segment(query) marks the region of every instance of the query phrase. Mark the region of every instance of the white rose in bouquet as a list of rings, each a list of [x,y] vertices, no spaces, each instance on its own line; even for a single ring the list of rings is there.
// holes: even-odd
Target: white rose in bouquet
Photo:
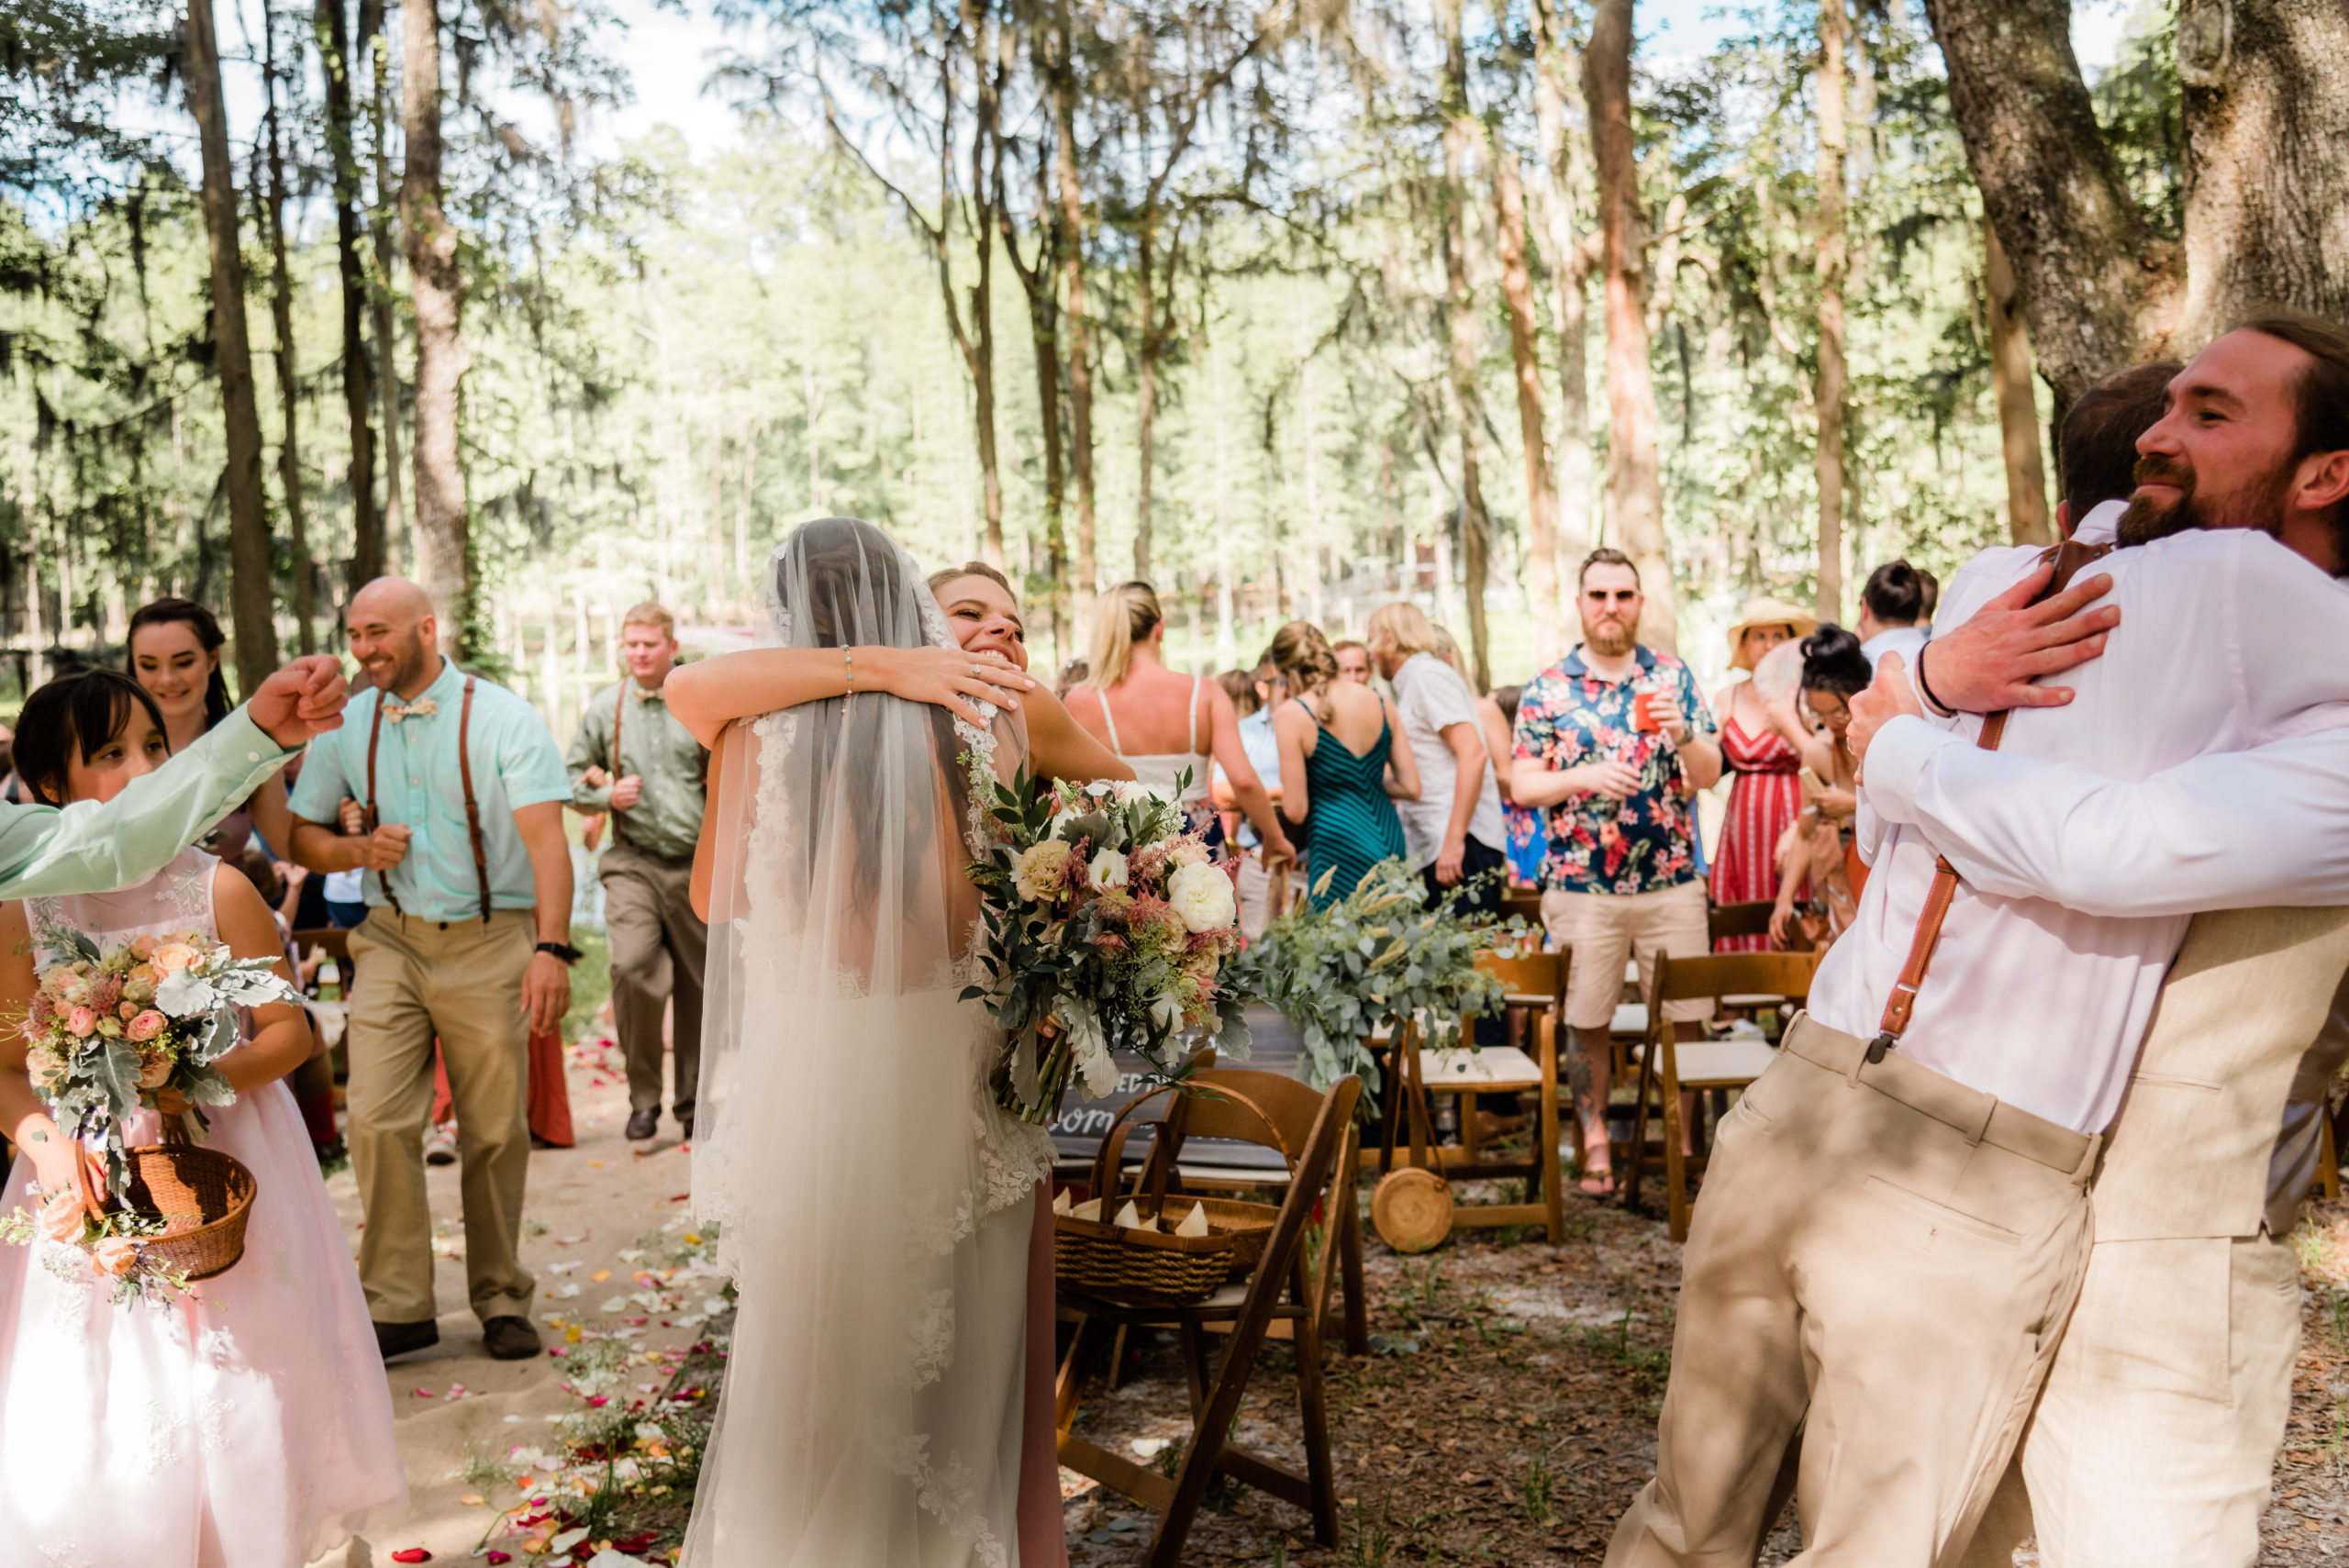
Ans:
[[[1129,884],[1129,868],[1127,857],[1117,851],[1105,849],[1095,855],[1088,865],[1088,879],[1091,888],[1097,893],[1123,887]]]
[[[1189,932],[1198,933],[1232,927],[1237,916],[1235,894],[1230,877],[1212,863],[1199,862],[1178,865],[1168,881],[1168,902]]]

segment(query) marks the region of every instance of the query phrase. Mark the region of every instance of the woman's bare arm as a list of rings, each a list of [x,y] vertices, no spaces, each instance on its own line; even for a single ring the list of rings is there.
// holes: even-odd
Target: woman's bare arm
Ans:
[[[240,1095],[284,1076],[307,1059],[314,1040],[306,1012],[297,1005],[273,1003],[253,1008],[254,1035],[219,1058],[218,1069]],[[242,873],[223,864],[215,868],[214,904],[220,937],[239,959],[275,958],[274,973],[290,984],[295,982],[284,960],[284,946],[267,904]]]
[[[70,1186],[73,1180],[74,1146],[54,1122],[32,1085],[27,1069],[28,1041],[19,1028],[0,1029],[0,1130],[33,1159],[40,1185],[54,1192]],[[28,1008],[36,988],[37,977],[23,903],[11,902],[0,906],[0,995],[13,1013]]]
[[[1269,860],[1295,861],[1295,851],[1279,824],[1279,815],[1271,795],[1250,762],[1237,730],[1237,717],[1229,696],[1218,686],[1209,684],[1204,695],[1209,704],[1210,753],[1221,767],[1237,806],[1255,828]]]
[[[1391,699],[1382,695],[1378,697],[1391,737],[1389,751],[1389,772],[1391,775],[1386,790],[1390,797],[1411,800],[1419,799],[1422,785],[1414,751],[1404,733],[1399,712]]]
[[[1303,823],[1309,818],[1310,798],[1306,769],[1305,741],[1311,735],[1309,717],[1292,705],[1284,705],[1275,717],[1275,731],[1278,746],[1284,794],[1283,805],[1291,820]]]
[[[996,657],[970,655],[958,649],[874,647],[753,649],[677,666],[665,682],[664,695],[673,714],[707,748],[729,722],[858,691],[888,693],[902,698],[945,706],[974,724],[985,722],[974,705],[984,700],[1015,711],[1039,683]]]

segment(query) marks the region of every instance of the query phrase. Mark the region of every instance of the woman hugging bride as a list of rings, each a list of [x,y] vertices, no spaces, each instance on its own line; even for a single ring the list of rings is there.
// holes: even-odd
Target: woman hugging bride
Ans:
[[[769,560],[765,589],[772,645],[683,667],[669,681],[671,708],[712,751],[710,804],[696,868],[696,900],[711,920],[700,1137],[693,1158],[696,1213],[718,1223],[741,1300],[727,1377],[688,1535],[686,1560],[702,1568],[791,1563],[809,1568],[1058,1568],[1065,1560],[1052,1444],[1049,1238],[1038,1192],[1052,1158],[1048,1139],[995,1106],[985,1078],[999,1040],[981,1003],[959,1000],[974,977],[978,898],[963,870],[982,847],[970,776],[1131,777],[1022,672],[1017,603],[984,569],[960,569],[931,592],[902,549],[868,523],[832,517],[798,528]]]

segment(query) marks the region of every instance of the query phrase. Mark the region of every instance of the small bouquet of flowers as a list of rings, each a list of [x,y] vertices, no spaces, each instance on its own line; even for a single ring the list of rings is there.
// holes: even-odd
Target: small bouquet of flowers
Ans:
[[[1208,1043],[1244,1055],[1248,1032],[1240,1012],[1244,996],[1219,979],[1224,961],[1241,946],[1233,884],[1197,835],[1184,831],[1175,805],[1135,784],[1105,783],[1069,787],[1021,774],[1007,786],[974,760],[968,764],[994,842],[968,873],[983,894],[985,984],[965,988],[963,999],[982,999],[1009,1037],[996,1075],[997,1103],[1031,1124],[1049,1122],[1074,1069],[1096,1096],[1113,1093],[1119,1076],[1113,1052],[1133,1051],[1171,1079],[1189,1048]]]
[[[192,1141],[207,1127],[200,1106],[230,1104],[235,1092],[215,1063],[239,1040],[236,1007],[300,1000],[295,989],[273,973],[274,959],[237,959],[229,948],[196,933],[160,937],[144,934],[106,949],[78,929],[44,924],[38,937],[43,950],[65,955],[41,971],[21,1027],[29,1045],[26,1062],[32,1082],[65,1137],[103,1153],[108,1191],[121,1198],[130,1185],[123,1128],[140,1105],[171,1089],[185,1102],[180,1128]],[[139,1241],[165,1229],[159,1218],[121,1211],[93,1213],[79,1191],[34,1189],[41,1207],[37,1217],[17,1210],[0,1218],[0,1241],[24,1243],[40,1238],[82,1248],[100,1273],[118,1282],[118,1298],[184,1287],[167,1266],[146,1258]]]

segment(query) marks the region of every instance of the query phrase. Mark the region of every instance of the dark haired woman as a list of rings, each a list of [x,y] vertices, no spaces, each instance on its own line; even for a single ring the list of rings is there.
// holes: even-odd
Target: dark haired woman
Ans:
[[[1297,620],[1280,628],[1270,648],[1293,699],[1277,708],[1275,720],[1285,794],[1283,808],[1307,827],[1308,895],[1316,908],[1325,908],[1353,894],[1373,866],[1386,859],[1405,859],[1408,851],[1394,798],[1418,799],[1421,784],[1412,748],[1393,743],[1401,720],[1391,700],[1368,684],[1343,679],[1334,653],[1319,628]]]
[[[0,1251],[0,1450],[7,1455],[0,1518],[6,1561],[173,1568],[296,1568],[340,1547],[356,1530],[405,1511],[406,1494],[380,1359],[348,1242],[283,1079],[313,1048],[301,1009],[270,1003],[242,1014],[239,1041],[218,1061],[237,1099],[208,1108],[207,1145],[237,1158],[257,1179],[239,1266],[195,1285],[178,1306],[120,1302],[88,1254],[49,1240]],[[62,930],[76,930],[106,946],[144,941],[165,968],[183,940],[227,945],[240,959],[283,958],[279,935],[262,898],[242,873],[192,848],[147,880],[120,891],[0,905],[0,1006],[21,1015]],[[118,671],[89,670],[48,683],[25,704],[15,754],[27,791],[44,805],[110,800],[170,757],[161,715],[142,689]],[[81,1150],[49,1116],[28,1078],[28,1040],[15,1029],[0,1032],[0,1127],[19,1148],[0,1207],[71,1219],[72,1204],[34,1195],[71,1190]],[[183,1108],[171,1091],[149,1091],[124,1131],[132,1147],[157,1141],[161,1117]]]
[[[177,754],[228,715],[232,706],[220,659],[225,638],[213,612],[193,600],[166,597],[143,606],[131,617],[128,632],[129,672],[161,713],[172,751]],[[292,826],[286,784],[282,773],[268,780],[224,826],[231,841],[240,825],[246,831],[257,831],[273,859],[284,862],[290,855]]]
[[[1829,622],[1802,641],[1803,662],[1799,700],[1808,717],[1822,727],[1818,745],[1804,748],[1814,766],[1802,776],[1805,803],[1793,828],[1794,852],[1785,856],[1770,929],[1775,943],[1785,947],[1795,932],[1797,894],[1808,877],[1820,929],[1811,934],[1818,946],[1832,940],[1852,920],[1866,873],[1854,848],[1853,824],[1856,807],[1856,764],[1846,741],[1853,696],[1872,684],[1872,671],[1858,637]]]

